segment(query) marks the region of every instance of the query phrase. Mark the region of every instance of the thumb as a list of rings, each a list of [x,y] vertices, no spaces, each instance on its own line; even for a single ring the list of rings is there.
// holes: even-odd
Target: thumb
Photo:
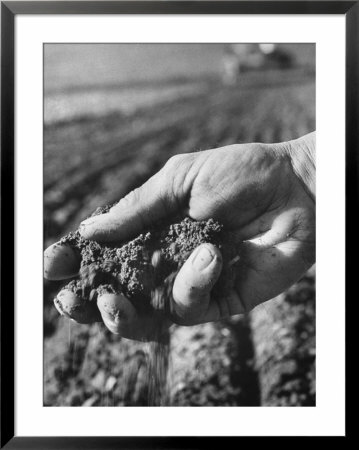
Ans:
[[[179,214],[181,211],[180,202],[177,198],[177,194],[173,186],[173,178],[164,167],[161,171],[156,174],[140,187],[134,190],[112,207],[108,213],[92,217],[82,222],[79,229],[82,236],[86,239],[95,240],[100,242],[104,242],[129,239],[135,236],[160,220],[172,215]]]
[[[222,257],[218,248],[211,244],[207,243],[197,247],[182,267],[176,278],[173,288],[173,294],[172,311],[176,323],[188,325],[199,323],[209,308],[211,290],[218,279],[222,268]]]

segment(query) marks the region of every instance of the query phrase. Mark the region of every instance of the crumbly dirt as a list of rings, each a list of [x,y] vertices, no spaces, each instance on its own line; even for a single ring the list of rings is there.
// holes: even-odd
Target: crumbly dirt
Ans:
[[[195,221],[185,217],[182,221],[172,224],[159,226],[139,235],[134,239],[126,243],[113,242],[107,245],[84,239],[78,230],[70,233],[61,239],[60,244],[69,245],[81,254],[81,266],[78,279],[71,281],[66,287],[81,298],[91,302],[96,301],[98,295],[104,292],[121,293],[131,300],[139,312],[148,313],[152,309],[169,306],[169,302],[162,306],[161,300],[170,297],[174,279],[179,270],[195,248],[199,245],[205,243],[215,244],[221,251],[223,259],[223,269],[221,275],[214,288],[213,294],[227,295],[233,286],[234,274],[237,262],[235,246],[229,244],[230,234],[224,230],[221,224],[212,219],[205,221]],[[106,206],[95,211],[93,215],[104,214],[111,206]]]
[[[81,262],[78,279],[71,281],[57,296],[54,301],[59,312],[82,323],[101,320],[96,304],[97,295],[107,292],[124,294],[133,304],[139,313],[146,314],[153,312],[170,312],[170,300],[174,278],[179,270],[195,248],[204,243],[214,243],[221,251],[223,262],[223,271],[213,290],[213,295],[227,295],[234,284],[234,272],[238,260],[235,247],[229,233],[224,231],[223,226],[212,219],[205,221],[196,221],[186,218],[179,222],[168,225],[159,225],[126,243],[113,242],[105,245],[84,239],[79,231],[71,232],[60,241],[62,245],[69,245],[80,254]],[[169,343],[169,335],[167,333],[149,344],[146,350],[148,388],[146,392],[146,404],[155,406],[162,405],[180,405],[185,403],[186,394],[180,384],[168,380],[169,366],[173,367]],[[221,398],[224,404],[234,404],[238,399],[237,389],[233,389],[225,400],[223,394]],[[75,294],[75,305],[61,302],[61,296],[65,291],[68,299],[68,289]],[[211,390],[208,390],[208,404],[220,404],[218,399],[211,399]],[[110,205],[95,211],[92,216],[108,212]],[[230,376],[231,370],[227,369],[225,373]],[[198,354],[198,363],[202,360]],[[226,376],[220,378],[225,382]],[[183,372],[176,369],[176,373]]]

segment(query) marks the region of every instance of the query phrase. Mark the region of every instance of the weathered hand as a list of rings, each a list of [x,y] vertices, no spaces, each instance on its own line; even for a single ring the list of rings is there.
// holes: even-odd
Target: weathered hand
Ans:
[[[315,195],[314,191],[315,169],[314,157],[315,137],[313,133],[298,140],[279,144],[251,144],[235,145],[196,153],[182,154],[171,158],[163,168],[143,185],[126,196],[106,214],[90,218],[81,224],[80,231],[85,238],[102,242],[130,239],[161,219],[173,216],[188,216],[196,220],[217,219],[233,232],[240,259],[235,287],[231,296],[218,300],[211,299],[210,292],[220,273],[222,262],[219,250],[211,244],[204,244],[194,251],[177,276],[173,289],[173,312],[172,321],[185,325],[217,320],[223,317],[242,313],[279,294],[293,284],[315,262]],[[113,331],[132,337],[128,330],[136,330],[136,338],[140,329],[151,329],[151,319],[146,317],[146,324],[141,323],[133,311],[126,324],[105,312],[100,299],[98,305],[105,324]],[[45,269],[51,278],[62,278],[78,269],[79,261],[64,266],[64,259],[54,255],[48,259]],[[113,299],[115,308],[107,298],[107,308],[114,312],[124,304],[118,299]]]

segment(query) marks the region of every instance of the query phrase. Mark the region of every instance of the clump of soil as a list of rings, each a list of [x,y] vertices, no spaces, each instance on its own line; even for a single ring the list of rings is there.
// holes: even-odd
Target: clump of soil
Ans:
[[[224,231],[223,226],[212,218],[206,221],[195,221],[187,217],[179,222],[168,225],[162,224],[140,235],[128,242],[114,242],[103,244],[84,239],[79,231],[71,232],[60,240],[60,244],[69,245],[80,254],[81,262],[79,277],[68,284],[66,288],[86,301],[96,303],[97,295],[104,293],[121,293],[129,299],[140,313],[148,313],[154,310],[165,310],[170,304],[166,300],[171,294],[173,282],[176,274],[195,248],[199,245],[205,243],[211,243],[217,246],[221,251],[223,259],[223,271],[213,290],[213,295],[227,295],[233,286],[234,274],[238,258],[230,234]],[[110,210],[110,205],[96,210],[93,215],[103,214]]]

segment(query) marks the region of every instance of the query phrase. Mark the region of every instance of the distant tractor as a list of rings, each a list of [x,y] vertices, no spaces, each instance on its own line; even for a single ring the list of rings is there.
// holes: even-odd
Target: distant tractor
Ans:
[[[252,70],[279,69],[287,69],[293,67],[294,63],[294,59],[290,53],[276,44],[258,44],[231,44],[227,47],[223,61],[223,70],[222,79],[225,85],[234,85],[238,83],[241,73]]]

